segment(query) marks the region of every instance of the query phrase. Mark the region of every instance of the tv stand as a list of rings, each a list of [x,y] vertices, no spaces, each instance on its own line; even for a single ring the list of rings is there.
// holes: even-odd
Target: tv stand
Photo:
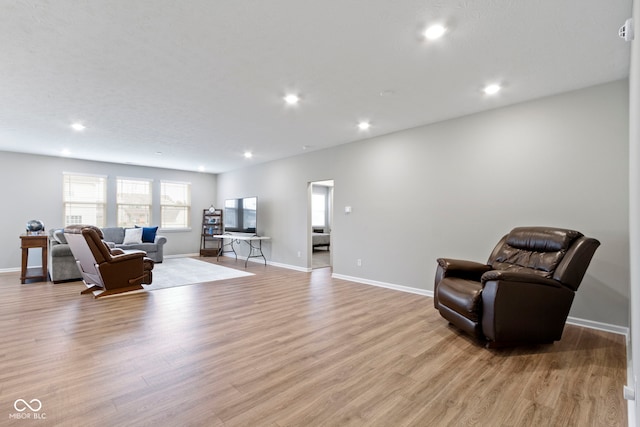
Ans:
[[[253,235],[254,236],[242,235],[235,235],[227,234],[214,236],[213,238],[222,240],[217,260],[222,252],[222,248],[227,244],[224,244],[224,239],[229,239],[230,241],[229,245],[234,254],[237,261],[238,255],[234,247],[234,243],[238,244],[242,241],[246,242],[249,247],[249,252],[245,260],[245,269],[247,265],[249,258],[257,258],[262,257],[264,261],[265,266],[267,265],[266,258],[263,253],[262,248],[262,241],[271,239],[270,237]]]

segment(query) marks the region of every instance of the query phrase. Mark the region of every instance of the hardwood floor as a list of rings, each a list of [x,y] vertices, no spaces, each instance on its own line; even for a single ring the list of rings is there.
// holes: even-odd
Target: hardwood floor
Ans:
[[[330,278],[329,268],[305,273],[252,263],[247,267],[255,276],[99,299],[79,294],[84,287],[80,282],[20,284],[19,273],[0,273],[0,425],[129,426],[444,426],[627,426],[626,404],[621,395],[626,378],[626,356],[623,336],[568,325],[561,341],[550,345],[488,350],[455,331],[434,309],[430,298]],[[17,399],[38,399],[43,406],[38,413],[20,412],[13,407]],[[242,269],[243,262],[223,258],[221,265]],[[30,419],[16,419],[16,414],[32,415]],[[36,413],[46,419],[32,420]]]
[[[312,269],[320,268],[331,267],[330,249],[314,249],[312,252]]]

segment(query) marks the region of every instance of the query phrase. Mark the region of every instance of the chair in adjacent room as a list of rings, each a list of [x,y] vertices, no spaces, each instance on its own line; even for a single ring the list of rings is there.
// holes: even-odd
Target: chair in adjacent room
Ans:
[[[103,240],[102,232],[98,227],[83,225],[75,225],[64,228],[64,233],[72,253],[75,258],[83,280],[87,288],[82,293],[93,293],[95,298],[136,290],[143,289],[142,284],[151,284],[154,262],[146,256],[146,252],[137,250],[124,252],[118,249],[111,249]]]
[[[502,238],[492,252],[486,264],[439,257],[434,286],[434,306],[446,320],[458,328],[492,347],[497,347],[529,343],[550,343],[561,339],[564,327],[576,291],[600,242],[577,231],[550,227],[518,227]]]

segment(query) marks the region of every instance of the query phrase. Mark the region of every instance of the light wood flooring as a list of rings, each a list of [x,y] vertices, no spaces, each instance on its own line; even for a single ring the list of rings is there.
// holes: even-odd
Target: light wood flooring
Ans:
[[[38,283],[20,285],[18,273],[0,273],[0,425],[32,426],[270,426],[627,426],[626,404],[621,395],[626,376],[626,354],[623,336],[567,325],[562,341],[550,345],[488,350],[455,331],[434,309],[430,298],[330,278],[330,269],[320,269],[308,274],[249,262],[248,270],[256,276],[99,299],[79,293],[85,287],[79,282],[58,284]],[[11,419],[16,399],[40,399],[45,420]],[[219,261],[225,266],[243,269],[243,263],[230,258]]]
[[[320,268],[331,267],[330,250],[328,249],[314,249],[312,252],[312,269]]]

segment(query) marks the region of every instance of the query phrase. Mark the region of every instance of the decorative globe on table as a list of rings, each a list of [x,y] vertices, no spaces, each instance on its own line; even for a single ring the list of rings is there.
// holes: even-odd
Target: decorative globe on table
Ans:
[[[40,220],[31,220],[27,222],[26,226],[26,230],[28,234],[38,234],[44,232],[45,228],[44,223]]]

